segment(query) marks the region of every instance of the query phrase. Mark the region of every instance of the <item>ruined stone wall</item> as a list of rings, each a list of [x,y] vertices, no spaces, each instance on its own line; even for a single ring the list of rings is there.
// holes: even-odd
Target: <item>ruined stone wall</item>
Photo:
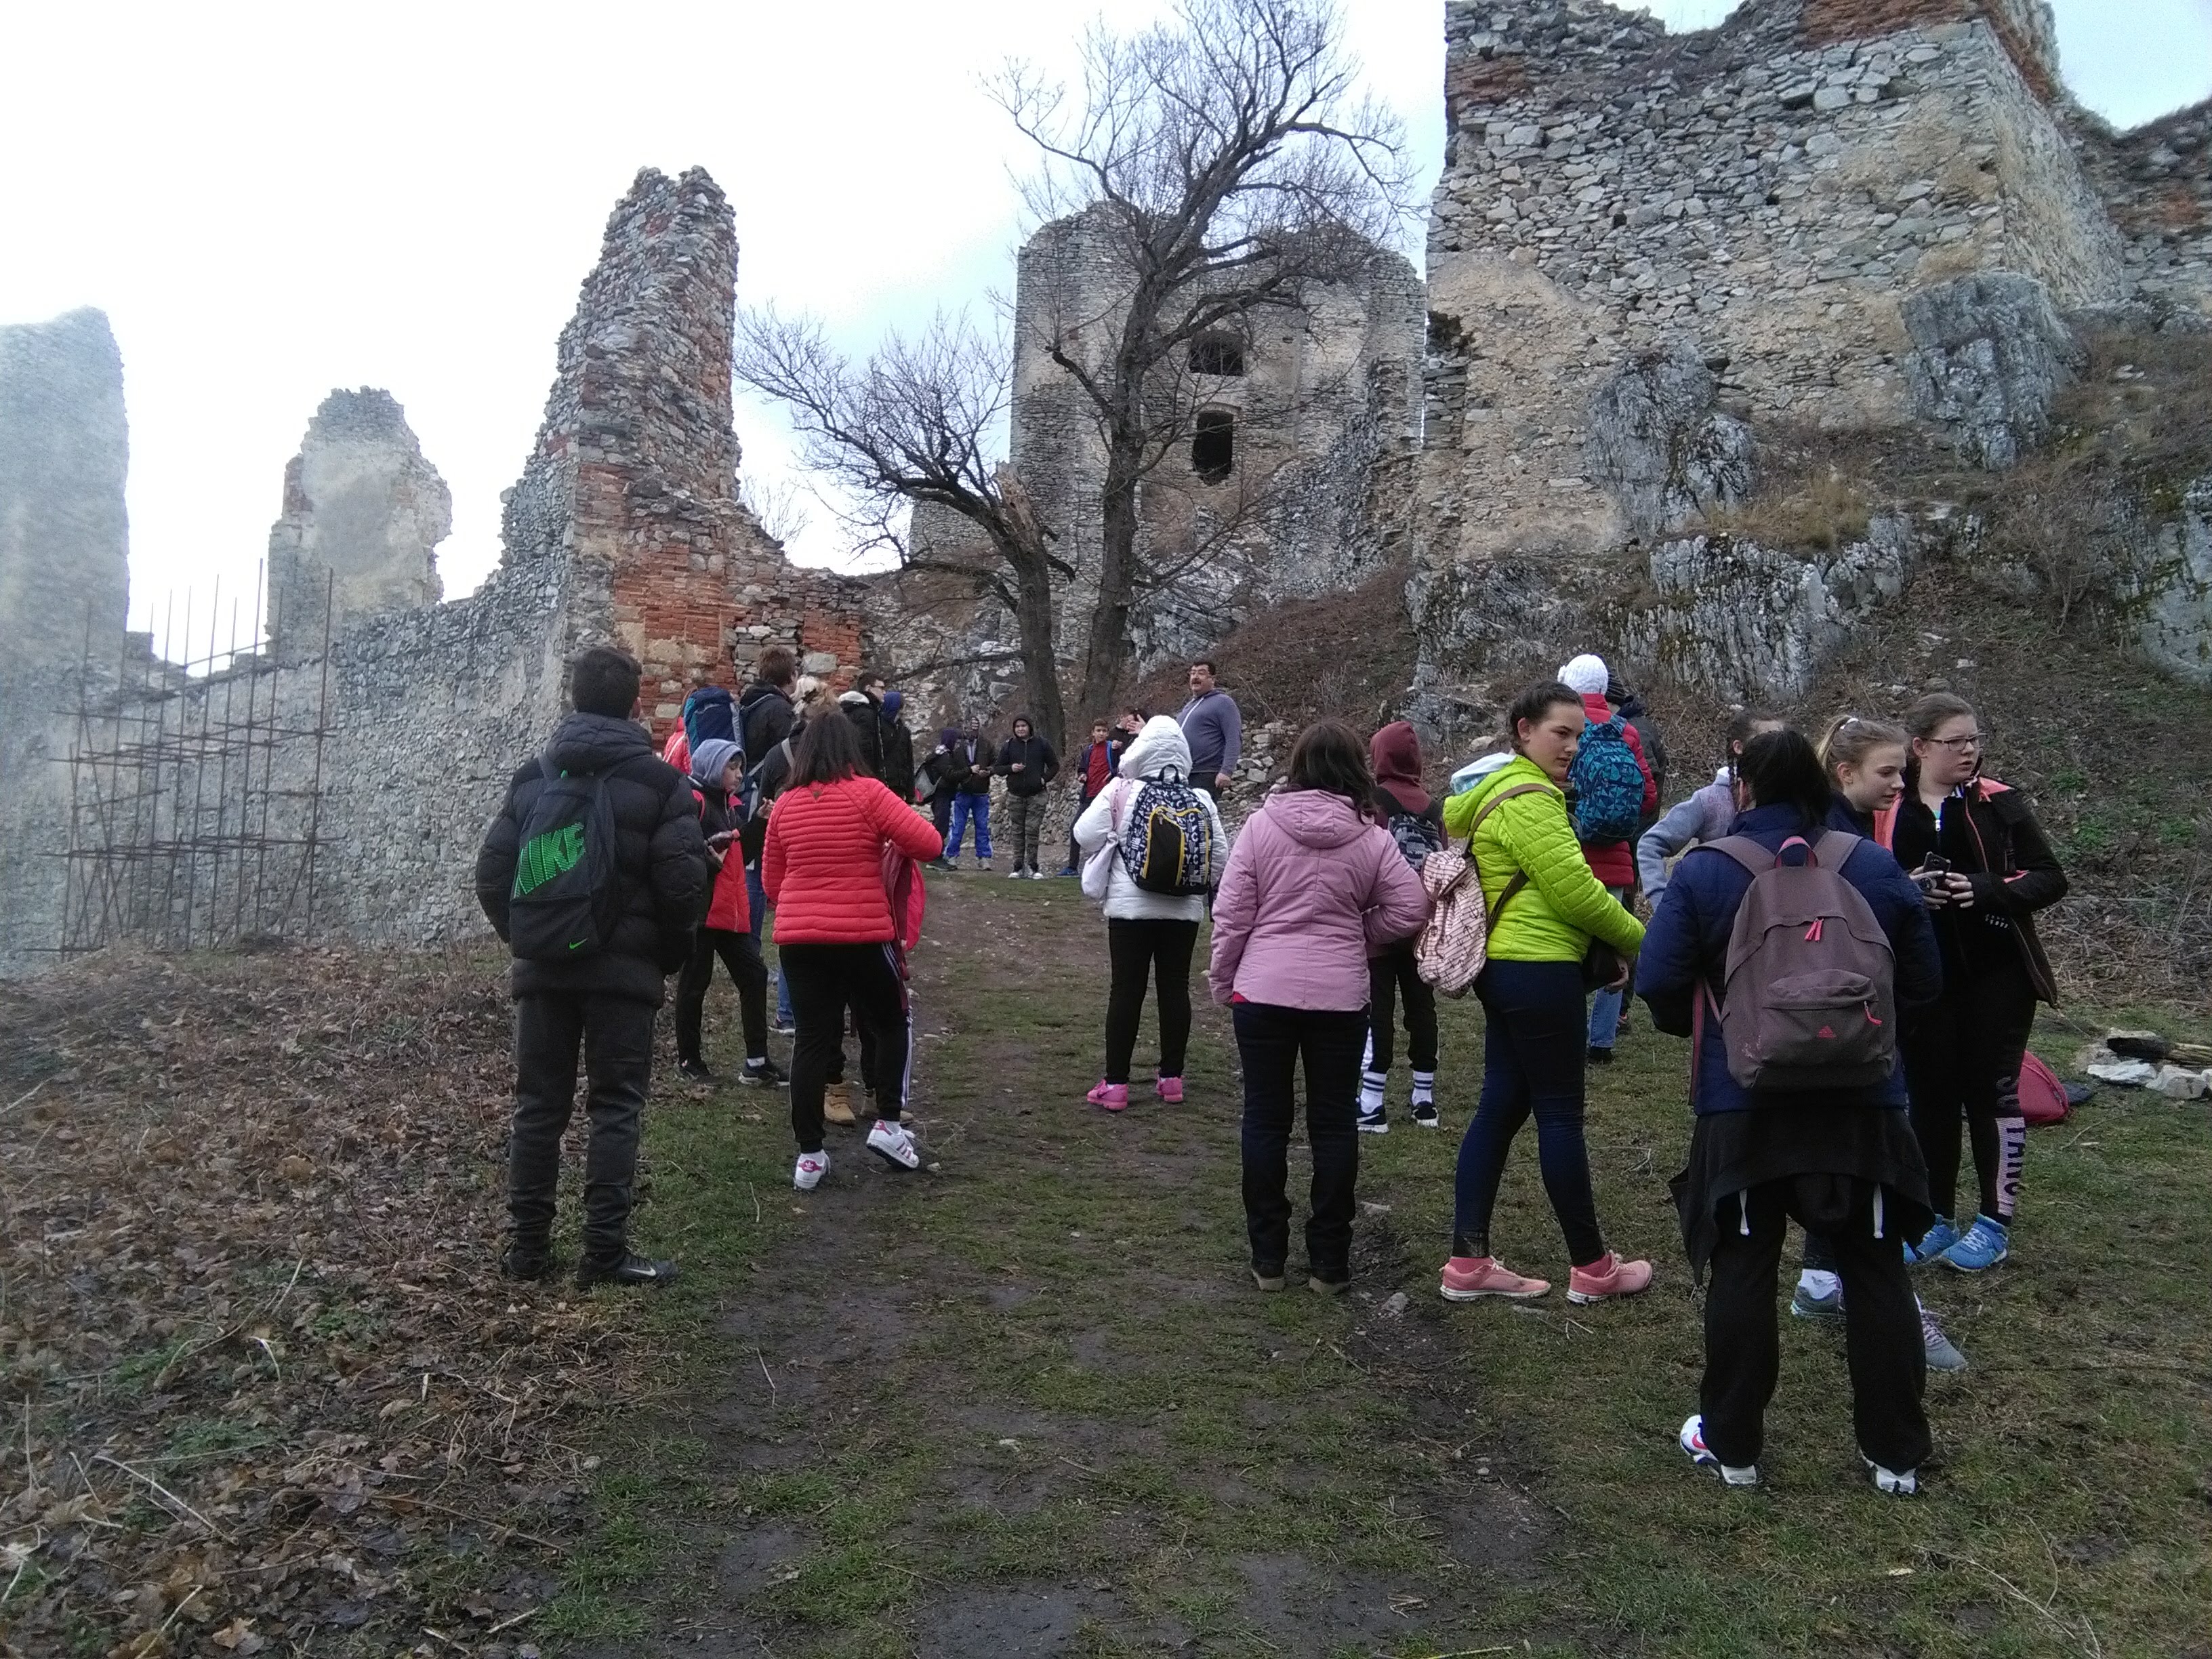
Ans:
[[[0,628],[8,641],[7,659],[18,671],[39,663],[75,666],[84,650],[88,621],[95,643],[118,638],[125,625],[128,584],[125,483],[128,454],[120,356],[103,313],[83,308],[44,324],[0,327]]]
[[[2127,277],[2135,296],[2147,303],[2158,320],[2174,312],[2212,318],[2212,100],[2207,100],[2124,133],[2115,133],[2099,118],[2076,108],[2069,111],[2078,157],[2121,233]]]
[[[708,681],[731,684],[750,668],[752,652],[770,637],[794,643],[824,677],[849,678],[862,652],[857,595],[849,585],[793,568],[737,499],[739,448],[732,424],[731,372],[737,255],[734,221],[722,191],[702,169],[672,179],[647,168],[610,218],[600,262],[585,284],[577,314],[560,337],[556,383],[525,476],[506,499],[503,527],[510,561],[563,560],[605,572],[611,599],[609,633],[646,666],[649,717],[658,734],[678,715],[685,693]]]
[[[285,469],[283,513],[271,529],[267,566],[269,632],[274,651],[287,661],[320,651],[326,617],[332,635],[360,621],[434,605],[443,595],[434,549],[451,532],[451,494],[388,392],[367,387],[331,392],[309,423],[300,452]]]
[[[1975,361],[1980,289],[1965,289],[1935,316],[1952,334],[1921,342],[1908,326],[1906,299],[1974,272],[2016,272],[2063,310],[2116,303],[2130,292],[2127,253],[2049,100],[2057,87],[2048,12],[2039,0],[1752,0],[1717,28],[1685,36],[1595,0],[1454,0],[1447,6],[1447,163],[1431,205],[1423,539],[1409,595],[1431,663],[1528,623],[1534,597],[1490,595],[1507,571],[1530,566],[1586,591],[1651,581],[1642,538],[1678,526],[1687,510],[1739,498],[1756,471],[1747,432],[1763,422],[1836,428],[1905,424],[1948,394],[1965,445],[2008,453],[2012,428],[1913,356],[1927,348]],[[1710,375],[1705,407],[1671,410],[1673,424],[1644,432],[1664,477],[1618,477],[1624,385],[1676,361]],[[1678,506],[1656,523],[1634,509],[1646,484]],[[1699,498],[1702,476],[1724,483]]]
[[[664,731],[691,684],[737,678],[728,656],[775,636],[803,647],[810,671],[839,680],[856,667],[864,644],[855,586],[793,568],[736,501],[737,445],[731,426],[729,351],[737,250],[727,204],[703,171],[672,179],[647,168],[613,213],[599,263],[583,285],[576,316],[562,335],[545,419],[519,483],[506,495],[501,564],[476,593],[456,601],[343,619],[329,649],[258,673],[255,696],[273,701],[286,727],[325,726],[322,742],[289,738],[273,750],[274,834],[318,836],[316,929],[364,941],[415,945],[477,937],[485,931],[471,890],[473,856],[511,774],[537,750],[562,714],[563,665],[584,644],[622,643],[647,665],[648,708]],[[12,867],[0,889],[1,973],[39,966],[27,947],[56,942],[58,917],[32,903]],[[193,728],[236,696],[250,666],[189,684],[154,673],[167,726]],[[289,477],[305,499],[278,526],[303,555],[321,544],[312,441]],[[390,550],[422,527],[421,501],[386,494],[386,521],[362,526],[362,544]],[[67,845],[66,812],[41,820],[31,860]],[[21,467],[20,441],[0,427],[0,470]],[[119,387],[112,483],[120,535]],[[67,768],[54,765],[46,804],[66,800]],[[171,781],[179,791],[210,786],[185,764]],[[36,598],[25,626],[50,625],[49,599]],[[119,583],[112,638],[122,630]],[[64,480],[73,498],[93,486]]]
[[[1419,356],[1425,289],[1406,259],[1375,248],[1351,281],[1312,288],[1298,309],[1260,313],[1220,329],[1217,338],[1241,358],[1241,374],[1206,374],[1182,359],[1166,366],[1158,406],[1225,415],[1233,422],[1234,464],[1227,477],[1210,482],[1195,470],[1188,436],[1146,477],[1139,489],[1139,549],[1170,580],[1139,595],[1128,623],[1139,671],[1212,646],[1257,606],[1353,586],[1411,545],[1421,416]],[[1091,372],[1103,372],[1119,337],[1129,283],[1127,259],[1108,214],[1096,209],[1046,225],[1022,248],[1018,263],[1009,458],[1062,557],[1075,568],[1059,587],[1056,648],[1070,676],[1079,672],[1096,600],[1104,455],[1091,403],[1050,355],[1054,342]],[[1004,606],[988,597],[948,611],[941,593],[918,608],[878,583],[876,609],[892,662],[1001,658],[1013,648],[1013,623]],[[930,680],[933,711],[986,713],[1019,696],[1018,668],[1002,660],[968,661]],[[917,552],[939,557],[989,556],[981,537],[955,514],[924,507],[915,513],[909,534]]]
[[[104,313],[85,308],[40,325],[0,327],[0,974],[38,964],[37,948],[54,943],[61,924],[65,873],[60,859],[44,856],[67,837],[67,757],[74,724],[64,711],[114,680],[120,668],[128,595],[126,483],[128,445],[120,356]],[[80,683],[90,645],[89,684]]]

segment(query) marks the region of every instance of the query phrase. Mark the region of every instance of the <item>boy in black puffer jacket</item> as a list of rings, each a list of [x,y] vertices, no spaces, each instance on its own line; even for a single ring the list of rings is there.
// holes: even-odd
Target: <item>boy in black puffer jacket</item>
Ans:
[[[656,756],[646,731],[633,721],[641,670],[626,653],[598,647],[580,653],[568,670],[571,713],[556,726],[544,758],[563,775],[603,776],[614,824],[619,916],[602,947],[570,961],[515,960],[517,1080],[508,1168],[509,1239],[501,1266],[511,1278],[540,1279],[553,1270],[550,1241],[562,1134],[572,1114],[580,1044],[586,1055],[591,1130],[585,1164],[583,1248],[576,1283],[660,1284],[674,1275],[674,1264],[632,1255],[626,1246],[641,1110],[649,1086],[653,1023],[667,975],[684,965],[711,892],[696,803],[684,776]],[[523,828],[548,780],[539,760],[519,769],[479,852],[475,878],[480,903],[501,939],[507,940]]]

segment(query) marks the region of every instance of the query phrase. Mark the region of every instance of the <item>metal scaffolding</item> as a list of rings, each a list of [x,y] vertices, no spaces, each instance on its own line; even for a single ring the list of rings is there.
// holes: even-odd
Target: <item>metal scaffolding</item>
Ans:
[[[237,650],[241,620],[263,641],[265,571],[258,572],[252,615],[242,619],[233,599],[229,646],[219,647],[220,585],[206,615],[204,653],[192,654],[199,623],[189,589],[179,619],[173,592],[167,602],[157,649],[152,632],[124,635],[112,680],[100,668],[89,616],[71,719],[69,817],[64,908],[58,951],[69,956],[126,942],[163,952],[213,949],[271,938],[307,939],[314,931],[334,576],[326,580],[322,648],[314,664],[283,669],[264,649]],[[297,682],[314,676],[312,702]]]

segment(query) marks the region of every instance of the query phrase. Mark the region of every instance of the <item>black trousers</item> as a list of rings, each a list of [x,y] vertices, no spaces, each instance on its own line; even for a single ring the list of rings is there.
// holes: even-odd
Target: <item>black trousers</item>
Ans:
[[[933,822],[939,835],[941,840],[948,842],[952,810],[953,791],[941,787],[932,794],[929,804]]]
[[[1199,925],[1196,921],[1108,918],[1107,927],[1111,976],[1106,1024],[1105,1082],[1127,1084],[1148,978],[1156,984],[1160,1044],[1158,1077],[1180,1079],[1183,1073],[1192,1018],[1189,976]]]
[[[1957,1207],[1962,1119],[1973,1151],[1979,1212],[2008,1224],[2014,1214],[2024,1158],[2026,1125],[2019,1101],[2018,1079],[2036,1012],[2036,996],[2023,967],[2008,963],[1991,971],[1947,977],[1943,994],[1934,1006],[1917,1011],[1903,1026],[1901,1045],[1911,1100],[1913,1127],[1928,1166],[1930,1204],[1940,1216],[1956,1218],[1963,1229],[1971,1218]]]
[[[1392,1068],[1395,1049],[1395,1005],[1402,994],[1411,1067],[1415,1072],[1434,1073],[1438,1063],[1438,1024],[1434,989],[1421,979],[1416,967],[1413,943],[1408,939],[1369,962],[1370,986],[1370,1026],[1372,1044],[1368,1069],[1384,1075]]]
[[[881,943],[795,943],[778,947],[790,989],[797,1024],[790,1073],[791,1118],[799,1152],[820,1152],[823,1146],[823,1095],[834,1066],[842,1075],[842,1041],[848,1007],[872,1045],[870,1082],[879,1116],[895,1123],[902,1115],[909,1049],[906,988],[890,945]]]
[[[1357,1120],[1360,1063],[1367,1024],[1366,1011],[1320,1011],[1242,1002],[1231,1009],[1243,1073],[1244,1100],[1241,1130],[1243,1192],[1253,1264],[1279,1271],[1287,1258],[1291,1207],[1287,1194],[1289,1141],[1297,1109],[1297,1073],[1302,1062],[1304,1068],[1307,1135],[1313,1163],[1305,1240],[1312,1273],[1328,1281],[1347,1279],[1359,1153]]]
[[[1719,1238],[1711,1261],[1705,1312],[1705,1367],[1699,1393],[1705,1443],[1724,1463],[1741,1466],[1756,1462],[1763,1447],[1763,1415],[1777,1386],[1779,1367],[1777,1297],[1778,1269],[1789,1218],[1824,1237],[1843,1285],[1847,1360],[1852,1387],[1854,1426],[1863,1455],[1894,1471],[1914,1469],[1929,1455],[1932,1443],[1922,1401],[1926,1370],[1918,1316],[1897,1229],[1887,1227],[1875,1237],[1874,1183],[1840,1176],[1802,1176],[1764,1183],[1718,1206]]]
[[[675,1003],[675,1037],[679,1059],[700,1059],[703,1006],[718,956],[737,989],[746,1059],[764,1059],[768,1055],[766,1002],[769,976],[756,937],[751,933],[701,927],[695,937],[692,952],[679,976]]]
[[[573,993],[541,993],[517,1000],[515,1022],[516,1087],[508,1155],[508,1202],[511,1237],[526,1254],[546,1249],[555,1216],[562,1137],[574,1109],[580,1047],[588,1081],[586,1100],[590,1127],[583,1177],[583,1252],[586,1261],[611,1261],[625,1254],[643,1105],[649,1090],[654,1005],[641,1000]]]

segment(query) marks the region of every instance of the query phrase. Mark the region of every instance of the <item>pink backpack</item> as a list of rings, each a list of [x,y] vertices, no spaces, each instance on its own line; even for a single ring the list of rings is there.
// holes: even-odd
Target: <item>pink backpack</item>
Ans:
[[[1750,872],[1753,879],[1738,907],[1725,957],[1720,1018],[1730,1074],[1741,1087],[1759,1091],[1823,1091],[1864,1087],[1887,1081],[1895,1066],[1894,961],[1888,940],[1866,898],[1840,874],[1859,837],[1827,830],[1814,843],[1792,836],[1776,854],[1746,836],[1729,836],[1711,844]],[[1783,861],[1792,848],[1806,850],[1802,865]]]
[[[2018,1094],[2023,1116],[2031,1127],[2063,1121],[2071,1110],[2064,1087],[2048,1066],[2031,1051],[2024,1054],[2018,1082]]]

